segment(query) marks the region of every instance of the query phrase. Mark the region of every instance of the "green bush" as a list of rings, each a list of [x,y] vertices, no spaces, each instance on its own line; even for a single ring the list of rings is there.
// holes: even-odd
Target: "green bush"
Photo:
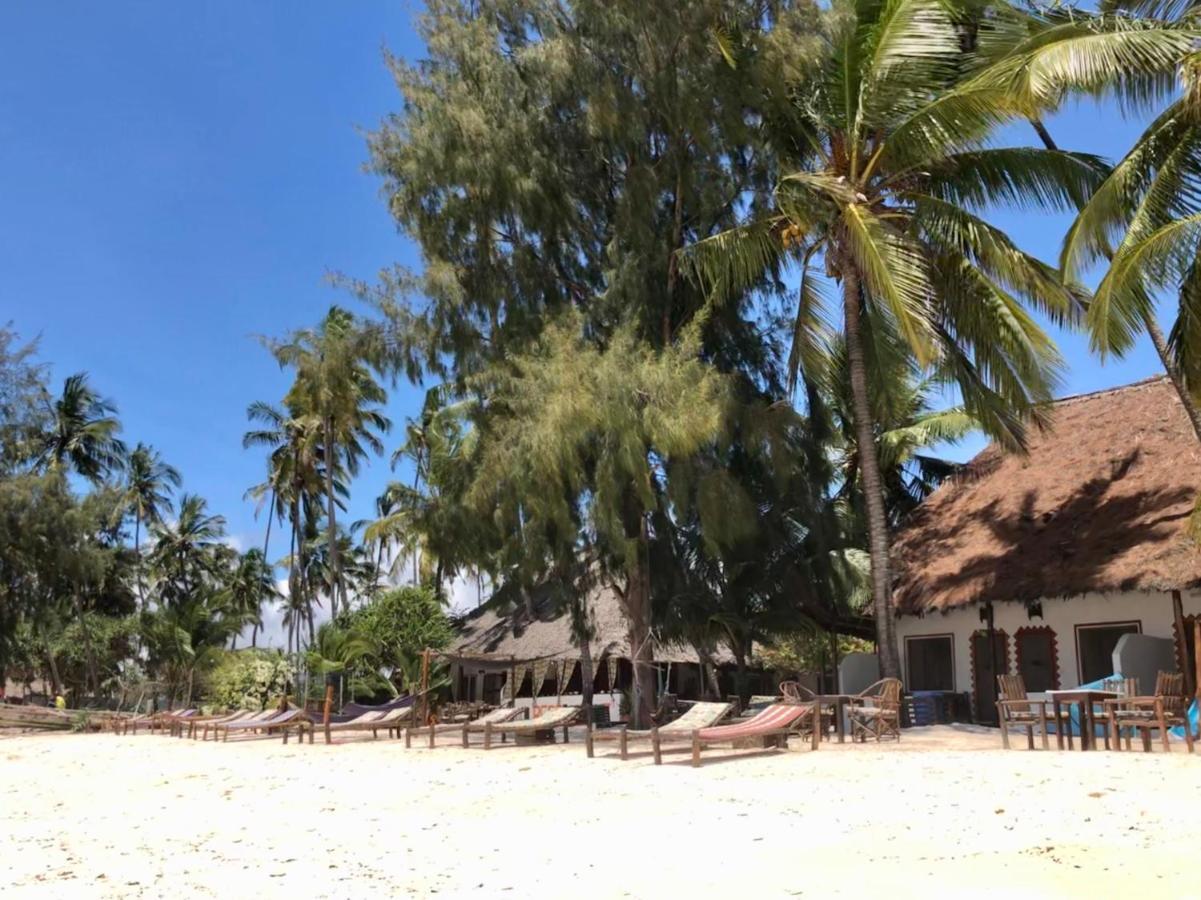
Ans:
[[[287,658],[278,652],[248,649],[226,652],[207,677],[209,702],[215,709],[265,709],[283,694],[289,681],[289,666]]]
[[[453,632],[449,619],[434,592],[427,588],[407,586],[382,593],[364,605],[339,619],[339,625],[346,631],[368,636],[377,644],[379,661],[385,668],[396,669],[409,659],[427,649],[443,649],[453,640]]]

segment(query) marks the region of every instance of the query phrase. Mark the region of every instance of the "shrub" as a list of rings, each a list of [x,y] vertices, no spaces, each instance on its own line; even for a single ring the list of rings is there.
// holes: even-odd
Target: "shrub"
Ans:
[[[339,624],[348,631],[367,635],[378,644],[378,659],[385,668],[396,669],[409,659],[427,649],[440,649],[448,645],[453,638],[453,630],[442,606],[433,591],[427,588],[407,586],[382,593],[363,606],[340,618]]]
[[[247,649],[238,651],[227,651],[207,677],[209,700],[215,709],[264,709],[284,693],[289,680],[289,666],[287,658],[280,653],[266,650]]]

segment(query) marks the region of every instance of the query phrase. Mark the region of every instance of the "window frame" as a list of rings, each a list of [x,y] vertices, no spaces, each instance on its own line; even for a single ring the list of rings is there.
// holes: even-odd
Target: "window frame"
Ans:
[[[906,690],[911,691],[915,690],[911,683],[912,673],[910,664],[909,647],[911,641],[932,640],[936,639],[950,641],[951,679],[950,693],[954,693],[957,689],[955,646],[955,635],[949,631],[944,633],[926,634],[905,636],[904,640],[905,648],[905,658]]]
[[[1074,640],[1076,655],[1076,672],[1078,685],[1086,683],[1083,674],[1080,638],[1081,631],[1092,630],[1100,628],[1120,626],[1135,626],[1134,634],[1143,634],[1141,619],[1121,619],[1119,620],[1078,623],[1074,625]]]

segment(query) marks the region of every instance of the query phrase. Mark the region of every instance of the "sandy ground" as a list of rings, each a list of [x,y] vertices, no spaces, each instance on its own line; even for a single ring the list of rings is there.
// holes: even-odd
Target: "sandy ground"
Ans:
[[[906,731],[902,743],[730,754],[716,749],[697,770],[676,754],[661,768],[642,755],[624,764],[605,750],[589,761],[581,744],[532,748],[407,750],[397,741],[354,741],[331,747],[254,739],[215,745],[160,736],[46,735],[0,739],[0,894],[6,897],[185,896],[259,897],[492,896],[523,898],[809,896],[965,897],[1136,896],[1199,896],[1197,849],[1201,831],[1201,755],[1002,751],[995,733],[941,727]]]

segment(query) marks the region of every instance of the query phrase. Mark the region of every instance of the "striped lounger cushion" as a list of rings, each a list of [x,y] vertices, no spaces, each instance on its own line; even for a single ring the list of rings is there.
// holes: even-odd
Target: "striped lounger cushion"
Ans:
[[[791,704],[777,704],[771,706],[748,721],[721,726],[716,726],[699,730],[698,735],[701,741],[708,742],[732,741],[786,728],[806,711],[808,707]]]

